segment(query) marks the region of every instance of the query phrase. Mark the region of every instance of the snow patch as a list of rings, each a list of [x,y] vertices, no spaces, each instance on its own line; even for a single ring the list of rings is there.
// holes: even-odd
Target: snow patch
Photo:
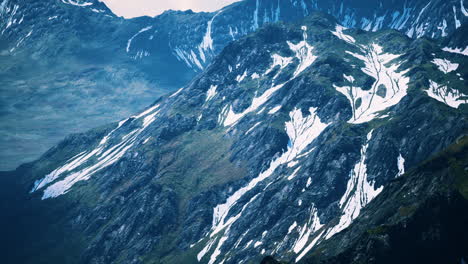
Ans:
[[[288,229],[288,234],[290,234],[295,228],[296,230],[297,225],[297,223],[295,220],[293,224],[292,222],[292,226],[291,224]]]
[[[245,78],[246,76],[247,78],[247,71],[243,71],[245,72],[241,75],[239,75],[236,77],[236,81],[239,83],[242,82]]]
[[[145,139],[143,143],[144,144],[145,144],[153,137],[149,137]]]
[[[274,114],[278,112],[282,107],[283,106],[279,105],[275,107],[271,109],[268,113],[268,114],[272,115],[270,114]]]
[[[232,106],[229,107],[229,110],[227,115],[225,118],[223,123],[225,127],[227,126],[231,126],[235,124],[246,115],[249,113],[253,112],[256,110],[270,99],[274,93],[284,86],[284,84],[280,84],[272,87],[264,92],[261,96],[257,97],[254,98],[251,105],[241,113],[237,113],[237,114],[232,110]]]
[[[351,83],[354,83],[355,80],[353,76],[349,76],[345,74],[343,74],[344,79]]]
[[[198,69],[203,70],[203,66],[197,56],[193,50],[187,51],[181,49],[177,47],[177,48],[174,49],[174,54],[179,61],[183,61],[188,67],[193,68],[193,66],[196,66]]]
[[[292,63],[293,58],[289,57],[283,57],[277,54],[272,54],[273,62],[271,66],[267,69],[263,75],[266,75],[273,71],[277,66],[280,66],[280,71],[272,78],[274,79],[278,76],[281,71],[291,63]]]
[[[321,238],[325,231],[323,231],[317,235],[312,241],[302,252],[296,259],[295,261],[297,262],[301,260],[305,255],[306,254],[317,244],[320,238]]]
[[[465,8],[464,5],[463,1],[464,3],[464,0],[460,0],[460,7],[462,12],[464,16],[468,16],[468,12]]]
[[[168,97],[171,98],[172,98],[176,96],[181,92],[182,92],[184,88],[181,88],[179,89],[174,93],[170,96]]]
[[[466,47],[464,47],[466,48],[462,50],[461,48],[456,48],[444,47],[442,50],[447,52],[460,54],[466,56],[468,56],[468,46]]]
[[[261,122],[258,122],[254,124],[245,134],[247,135],[254,130],[257,126],[261,124]]]
[[[104,10],[100,10],[93,8],[91,8],[91,12],[92,11],[96,13],[103,13],[106,11]]]
[[[90,151],[83,152],[69,160],[65,164],[48,174],[43,178],[35,182],[34,187],[31,191],[32,192],[45,188],[42,199],[54,198],[67,193],[77,182],[88,180],[89,178],[103,169],[119,161],[125,154],[135,143],[140,135],[150,124],[156,120],[156,115],[160,112],[156,109],[160,106],[157,105],[150,108],[137,116],[132,117],[137,120],[143,118],[141,127],[132,131],[118,139],[115,144],[109,144],[109,138],[126,123],[129,119],[119,122],[118,126],[101,139],[97,147]],[[63,176],[61,180],[58,179]]]
[[[306,188],[307,188],[311,185],[312,181],[310,177],[309,177],[306,184]]]
[[[327,231],[326,235],[326,239],[328,239],[337,233],[341,231],[350,225],[354,219],[358,217],[363,207],[367,205],[372,200],[383,190],[383,186],[376,189],[374,187],[374,183],[367,181],[367,169],[366,160],[368,147],[371,140],[373,131],[370,131],[367,136],[367,140],[365,144],[361,149],[361,159],[350,173],[350,177],[348,182],[346,191],[340,200],[339,204],[342,211],[342,215],[337,225]]]
[[[440,23],[443,23],[439,26],[437,26],[437,30],[438,29],[442,31],[441,34],[442,37],[446,37],[448,35],[445,30],[446,30],[447,26],[447,22],[444,18],[442,22]]]
[[[207,92],[207,96],[205,100],[205,102],[207,102],[211,100],[216,95],[216,91],[218,86],[216,85],[211,85],[208,91]]]
[[[459,98],[463,97],[467,98],[468,95],[466,95],[458,91],[459,90],[452,89],[446,86],[437,84],[437,83],[431,80],[429,80],[429,89],[425,91],[429,96],[453,108],[457,108],[460,106],[459,105],[468,103],[467,99],[461,99]]]
[[[297,226],[297,222],[295,221],[288,229],[288,234],[290,234]]]
[[[295,78],[312,64],[318,58],[313,53],[314,47],[308,44],[307,39],[307,26],[302,26],[301,28],[303,32],[303,40],[296,44],[289,41],[287,43],[290,49],[295,53],[295,57],[286,57],[276,54],[272,54],[273,62],[263,75],[266,75],[273,71],[277,66],[280,66],[280,69],[273,79],[277,78],[283,69],[293,62],[294,58],[296,58],[299,62],[297,67],[292,78],[293,79]]]
[[[343,29],[344,30],[348,29],[340,25],[336,25],[335,30],[336,31],[331,31],[332,34],[336,36],[340,39],[346,41],[346,42],[354,44],[356,42],[354,38],[351,36],[347,35],[343,33]]]
[[[298,229],[301,230],[298,238],[295,242],[293,246],[293,250],[296,254],[298,253],[305,247],[311,236],[323,226],[320,222],[320,220],[318,216],[318,212],[314,205],[310,208],[310,213],[308,221],[303,226]]]
[[[301,168],[301,166],[300,166],[296,168],[290,176],[289,175],[287,179],[290,180],[291,180],[296,177],[296,176],[298,172]]]
[[[446,59],[442,59],[436,58],[432,60],[432,63],[439,67],[438,68],[438,69],[446,74],[452,71],[454,71],[458,68],[459,64],[450,62],[450,61]]]
[[[154,111],[159,108],[160,105],[158,104],[156,105],[155,105],[151,107],[139,114],[135,116],[132,116],[132,118],[138,119],[142,117],[146,116],[150,113]]]
[[[312,51],[314,50],[314,47],[313,47],[307,43],[307,28],[306,26],[302,26],[301,28],[303,32],[303,40],[297,44],[293,44],[292,42],[288,41],[289,48],[295,53],[295,57],[299,60],[299,64],[297,68],[294,73],[293,78],[295,78],[296,77],[312,64],[317,58],[317,56],[313,55]]]
[[[199,263],[201,260],[211,248],[214,243],[217,240],[212,240],[210,241],[209,241],[205,247],[197,254],[197,259]]]
[[[209,52],[209,53],[213,54],[214,48],[213,48],[212,29],[212,24],[214,20],[222,11],[220,11],[214,15],[211,19],[211,20],[207,22],[207,27],[206,32],[201,43],[199,44],[198,49],[200,58],[203,62],[204,64],[206,61],[206,57],[205,52]]]
[[[153,28],[151,27],[153,26],[150,26],[143,28],[134,35],[127,41],[127,45],[126,50],[127,53],[131,51],[130,50],[131,44],[134,38],[136,37],[140,34]]]
[[[353,85],[354,79],[352,76],[343,75],[349,83],[348,85],[341,87],[334,85],[335,89],[347,97],[351,104],[353,115],[348,122],[356,124],[368,122],[375,118],[379,112],[399,103],[403,97],[407,94],[408,85],[410,78],[404,75],[409,71],[398,71],[402,62],[391,62],[401,56],[388,53],[384,53],[382,47],[377,44],[372,45],[360,48],[364,55],[345,51],[349,54],[363,61],[365,65],[361,70],[366,74],[376,79],[369,91]]]
[[[457,15],[457,11],[455,6],[453,6],[454,19],[455,23],[455,28],[458,29],[461,25],[461,23],[459,19],[458,21]]]
[[[405,172],[405,168],[404,166],[405,160],[402,156],[401,153],[400,153],[397,159],[397,163],[398,171],[397,177],[398,177],[404,174]]]

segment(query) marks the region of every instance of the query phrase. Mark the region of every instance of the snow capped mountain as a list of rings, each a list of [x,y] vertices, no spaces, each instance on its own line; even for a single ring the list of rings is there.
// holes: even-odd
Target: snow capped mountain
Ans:
[[[434,1],[413,0],[409,1],[296,1],[247,0],[238,2],[212,13],[200,13],[176,11],[168,11],[154,18],[144,17],[132,19],[123,19],[113,14],[102,2],[94,0],[49,0],[41,1],[19,0],[2,0],[0,4],[0,53],[3,59],[1,85],[5,91],[1,104],[9,125],[0,129],[5,136],[0,141],[9,151],[2,153],[0,167],[4,169],[12,169],[21,163],[33,160],[69,133],[81,132],[106,123],[121,119],[145,107],[157,96],[183,87],[197,74],[201,73],[229,43],[253,32],[265,24],[281,21],[291,22],[300,19],[317,10],[336,16],[341,24],[349,28],[359,28],[369,31],[390,28],[402,31],[410,37],[446,37],[466,22],[466,13],[464,0]],[[94,101],[100,102],[98,109],[82,106]],[[18,86],[24,96],[16,96]],[[17,76],[21,76],[21,81],[17,84]],[[61,65],[68,65],[66,70]],[[42,99],[47,98],[48,104]]]
[[[196,22],[191,18],[191,27],[183,30],[180,35],[176,32],[165,33],[178,36],[170,39],[171,46],[176,57],[195,70],[201,70],[210,62],[214,55],[218,54],[230,41],[237,39],[257,29],[266,23],[281,21],[294,21],[311,13],[318,10],[328,13],[336,17],[340,23],[349,28],[360,28],[367,31],[375,31],[388,28],[405,32],[409,37],[416,38],[424,36],[433,38],[447,36],[465,23],[468,12],[463,1],[420,1],[416,0],[408,1],[309,1],[284,1],[246,0],[232,5],[212,14],[203,21]],[[166,35],[162,31],[155,32],[156,35]],[[156,21],[154,28],[161,28]],[[187,39],[187,31],[192,38]],[[180,27],[176,30],[180,33]]]
[[[28,206],[17,214],[22,217],[41,207],[57,214],[38,213],[39,230],[27,223],[6,222],[1,225],[25,231],[39,241],[36,247],[14,257],[28,260],[37,250],[45,252],[44,258],[52,259],[68,245],[76,245],[69,255],[78,263],[256,263],[268,254],[293,263],[303,260],[317,248],[351,226],[371,202],[385,192],[388,184],[455,141],[468,130],[467,113],[466,57],[463,53],[467,38],[448,40],[413,39],[404,33],[391,30],[368,31],[348,28],[329,15],[313,13],[297,22],[269,24],[229,44],[207,65],[200,63],[204,71],[186,86],[155,101],[150,107],[119,122],[81,134],[71,135],[35,162],[21,167],[10,175],[19,181],[18,193]],[[202,28],[211,33],[198,44],[200,49],[189,51],[192,56],[218,47],[216,20],[227,20],[228,8],[217,14],[195,14],[208,22]],[[129,51],[136,50],[142,38],[148,38],[160,27],[140,27],[126,45]],[[237,13],[243,4],[259,7],[255,0],[237,3]],[[305,10],[299,1],[291,1],[292,10]],[[174,13],[170,12],[156,19],[167,21]],[[179,55],[191,62],[184,47]],[[170,43],[172,48],[181,47],[182,40]],[[49,234],[47,242],[42,232]],[[183,17],[195,15],[178,13]]]

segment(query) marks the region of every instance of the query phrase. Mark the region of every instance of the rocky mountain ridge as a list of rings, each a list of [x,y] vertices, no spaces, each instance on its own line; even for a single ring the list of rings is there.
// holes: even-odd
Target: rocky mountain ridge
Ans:
[[[4,135],[1,145],[9,150],[2,153],[3,168],[13,168],[21,161],[28,161],[35,158],[66,135],[86,130],[124,117],[143,108],[159,95],[176,90],[185,85],[197,74],[207,67],[226,45],[256,30],[267,23],[281,21],[292,22],[318,10],[334,15],[342,25],[373,31],[386,28],[397,29],[414,38],[422,36],[431,37],[447,36],[465,23],[467,14],[463,0],[441,1],[424,1],[420,0],[404,1],[304,1],[292,0],[284,1],[248,0],[239,2],[214,13],[201,13],[169,11],[155,18],[145,17],[127,20],[115,16],[100,1],[62,0],[35,1],[23,0],[3,0],[0,5],[0,53],[2,57],[2,92],[4,96],[1,103],[4,123],[0,132]],[[94,106],[99,102],[99,107],[82,107],[83,105]]]
[[[259,262],[266,254],[292,261],[300,261],[314,248],[348,227],[368,203],[380,194],[388,182],[448,146],[466,131],[466,56],[461,49],[467,42],[456,41],[457,46],[446,46],[440,41],[410,38],[393,30],[373,32],[345,28],[330,16],[315,13],[298,23],[269,25],[227,46],[206,70],[187,86],[155,102],[151,107],[118,123],[69,137],[50,150],[37,161],[20,167],[11,177],[17,177],[27,200],[23,214],[28,214],[30,203],[61,215],[44,217],[41,228],[31,233],[38,234],[37,248],[45,252],[45,261],[50,261],[63,244],[53,241],[65,241],[67,245],[77,245],[73,250],[77,257],[66,262],[73,263],[238,263]],[[63,238],[63,230],[80,236]],[[25,263],[31,262],[32,253],[23,255]],[[52,230],[54,235],[43,241],[42,236]],[[11,222],[1,225],[21,229]]]

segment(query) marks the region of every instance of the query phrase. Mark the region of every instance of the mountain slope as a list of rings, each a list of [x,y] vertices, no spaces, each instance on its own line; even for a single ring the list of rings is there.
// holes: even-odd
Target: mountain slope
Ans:
[[[465,224],[468,220],[467,182],[468,178],[467,167],[468,163],[467,137],[461,138],[445,152],[425,162],[404,176],[389,183],[379,197],[370,203],[355,222],[345,231],[320,245],[307,257],[300,263],[413,263],[417,262],[432,263],[457,263],[467,259],[468,231]]]
[[[36,158],[68,134],[80,132],[120,119],[149,105],[156,97],[174,89],[174,86],[185,84],[189,77],[179,76],[180,83],[169,83],[153,74],[163,68],[145,63],[136,63],[125,51],[127,40],[140,28],[137,23],[114,17],[104,6],[82,7],[59,1],[3,1],[0,6],[0,58],[1,114],[0,143],[2,147],[0,169],[12,169],[22,163]]]
[[[155,18],[148,17],[126,20],[116,17],[100,1],[59,0],[31,1],[27,0],[3,0],[0,5],[0,66],[2,70],[0,75],[2,124],[0,144],[5,150],[0,153],[0,168],[11,169],[22,163],[36,158],[66,135],[86,130],[124,117],[147,106],[156,96],[178,89],[186,84],[198,73],[207,67],[227,44],[256,30],[267,23],[281,21],[296,21],[316,10],[326,12],[336,17],[345,26],[373,31],[384,28],[398,29],[413,37],[427,36],[432,37],[446,36],[465,23],[467,14],[463,0],[433,1],[414,0],[408,1],[304,1],[292,0],[286,1],[252,0],[241,1],[214,13],[173,12],[169,11]]]
[[[18,182],[19,192],[24,195],[18,214],[24,216],[35,210],[56,213],[40,215],[40,228],[30,233],[36,242],[34,249],[43,253],[45,263],[51,263],[62,245],[72,245],[79,258],[72,258],[68,263],[220,263],[259,262],[263,255],[274,255],[286,260],[299,261],[317,245],[348,227],[366,205],[384,190],[387,183],[446,147],[467,131],[466,78],[466,55],[444,50],[444,43],[422,38],[415,40],[393,30],[374,32],[342,28],[331,16],[315,14],[298,23],[271,25],[228,45],[206,70],[188,85],[169,96],[160,99],[144,111],[120,122],[85,133],[70,136],[33,163],[22,166],[10,175]],[[13,230],[30,230],[33,225],[27,220],[21,222],[7,220],[1,226]],[[30,263],[34,253],[21,255],[25,263]],[[5,203],[2,210],[6,210],[13,203]]]

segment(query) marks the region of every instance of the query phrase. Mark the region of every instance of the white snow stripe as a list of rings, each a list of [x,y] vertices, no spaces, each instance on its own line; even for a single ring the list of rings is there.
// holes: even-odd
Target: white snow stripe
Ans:
[[[130,52],[131,42],[132,44],[133,39],[139,35],[140,34],[151,29],[152,27],[153,26],[149,26],[144,28],[139,31],[128,40],[127,43],[126,51],[127,53]]]

